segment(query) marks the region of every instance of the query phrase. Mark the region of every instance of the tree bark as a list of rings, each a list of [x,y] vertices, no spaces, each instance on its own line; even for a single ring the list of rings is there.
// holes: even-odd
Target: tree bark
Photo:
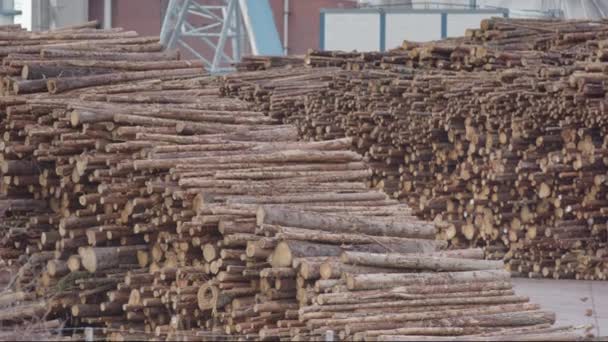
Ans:
[[[452,271],[450,272],[461,271],[492,270],[497,270],[504,269],[504,265],[502,261],[465,259],[429,256],[424,256],[392,253],[384,254],[376,254],[348,251],[344,251],[341,256],[341,261],[348,264],[405,269],[428,270],[439,272]]]
[[[407,238],[413,238],[430,239],[434,238],[435,232],[434,226],[430,224],[416,221],[406,222],[401,221],[397,222],[379,222],[374,220],[362,218],[341,216],[337,215],[320,215],[316,213],[309,213],[301,211],[290,210],[268,206],[263,206],[258,210],[257,217],[258,225],[265,224],[269,224],[289,226],[310,229],[316,229],[333,232],[352,233],[360,233],[369,235],[392,236]]]
[[[347,284],[348,290],[384,289],[398,286],[415,285],[435,285],[474,282],[508,281],[510,277],[509,273],[503,270],[485,270],[483,271],[451,272],[439,273],[401,274],[376,274],[346,275]]]
[[[145,71],[118,73],[80,77],[71,77],[51,79],[47,82],[47,86],[49,93],[54,94],[60,93],[75,89],[87,87],[97,86],[141,80],[153,78],[188,76],[198,73],[202,75],[203,73],[201,69],[173,69],[175,70]]]

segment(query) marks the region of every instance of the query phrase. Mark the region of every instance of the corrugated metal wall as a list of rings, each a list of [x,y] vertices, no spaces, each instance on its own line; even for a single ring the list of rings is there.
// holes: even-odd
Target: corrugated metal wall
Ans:
[[[325,50],[360,51],[382,51],[400,46],[404,40],[419,42],[426,42],[451,37],[463,37],[467,28],[478,28],[481,20],[493,17],[506,15],[506,10],[488,9],[424,9],[390,8],[366,8],[346,10],[323,10],[323,18],[324,26],[322,30],[323,42],[321,48]]]
[[[545,12],[558,10],[563,14],[564,18],[571,19],[600,19],[608,16],[608,1],[604,0],[529,0],[525,1],[517,0],[477,0],[478,5],[482,7],[501,7],[515,10],[513,14],[516,14],[523,10]],[[470,1],[464,0],[460,0],[459,3],[467,3]]]
[[[511,10],[514,16],[539,16],[543,13],[561,13],[565,19],[600,19],[608,16],[608,0],[497,0],[438,0],[434,1],[416,0],[359,0],[362,5],[381,6],[388,6],[393,7],[400,6],[418,9],[459,8],[469,7],[473,3],[482,8],[507,8]]]

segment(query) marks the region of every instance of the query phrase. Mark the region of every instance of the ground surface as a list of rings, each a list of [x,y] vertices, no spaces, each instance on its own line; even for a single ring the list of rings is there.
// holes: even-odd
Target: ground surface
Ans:
[[[594,328],[591,332],[596,336],[608,336],[608,282],[591,281],[558,280],[513,278],[513,282],[517,294],[520,295],[530,296],[531,302],[540,304],[545,309],[556,312],[558,325],[584,325],[593,324]]]

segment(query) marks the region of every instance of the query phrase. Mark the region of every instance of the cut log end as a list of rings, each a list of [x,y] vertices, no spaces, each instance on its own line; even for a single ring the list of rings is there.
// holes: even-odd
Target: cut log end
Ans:
[[[258,226],[260,226],[264,223],[265,211],[263,207],[259,207],[257,210],[256,215],[256,222]]]
[[[208,243],[203,246],[203,257],[205,261],[210,262],[218,258],[218,254],[217,247],[210,243]]]
[[[71,272],[75,272],[81,269],[81,259],[79,255],[73,255],[68,258],[67,263],[68,268]]]
[[[199,289],[197,293],[197,298],[198,306],[200,310],[208,310],[213,308],[214,296],[213,286],[207,284],[203,284]]]
[[[176,124],[176,133],[183,133],[186,128],[186,124],[181,122]]]
[[[326,280],[331,278],[332,272],[332,264],[327,262],[320,265],[320,273],[321,279]]]
[[[288,244],[284,242],[280,242],[275,249],[271,257],[271,265],[274,267],[290,267],[293,260],[293,256],[291,252],[290,248]]]
[[[27,80],[30,72],[29,71],[29,66],[27,64],[22,67],[21,74],[22,79]]]
[[[55,82],[55,80],[48,80],[47,83],[47,88],[49,93],[52,94],[56,94],[58,90],[57,86]]]
[[[0,162],[0,170],[1,170],[3,174],[7,174],[9,170],[9,164],[7,160],[4,160]]]
[[[97,257],[93,249],[93,248],[88,247],[83,249],[80,253],[82,266],[83,267],[88,271],[88,272],[93,273],[97,270]]]
[[[75,127],[79,126],[80,122],[80,114],[76,111],[72,111],[70,114],[70,122],[73,127]]]
[[[143,268],[143,267],[147,267],[150,262],[150,253],[147,251],[143,251],[139,250],[141,251],[137,251],[137,260],[139,265]]]

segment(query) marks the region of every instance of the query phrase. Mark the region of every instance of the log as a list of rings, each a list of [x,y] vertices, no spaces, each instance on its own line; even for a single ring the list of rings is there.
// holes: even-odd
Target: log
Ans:
[[[379,243],[387,245],[400,245],[400,250],[406,250],[412,253],[429,253],[434,251],[443,244],[440,242],[425,240],[390,237],[375,236],[360,234],[348,234],[344,233],[336,234],[329,233],[324,231],[320,232],[317,230],[290,227],[274,226],[268,227],[263,223],[262,230],[271,229],[276,231],[277,238],[285,240],[296,240],[311,241],[323,243],[340,244],[368,244]],[[480,252],[469,252],[475,256]],[[483,251],[479,250],[480,251],[483,259]]]
[[[94,273],[99,270],[103,270],[115,267],[121,264],[137,264],[137,249],[116,247],[86,247],[81,250],[80,255],[82,262],[82,266],[91,273]]]
[[[347,286],[349,290],[378,289],[409,285],[437,285],[451,283],[463,283],[472,281],[472,280],[484,282],[495,281],[505,281],[510,278],[508,272],[501,270],[485,270],[483,271],[451,272],[440,273],[400,274],[370,274],[346,275]]]
[[[61,93],[70,90],[87,87],[104,85],[127,82],[154,78],[163,77],[175,77],[191,75],[198,73],[202,75],[204,73],[199,69],[176,69],[172,70],[154,71],[156,70],[106,74],[81,77],[69,77],[53,79],[47,81],[47,85],[48,91],[52,94]]]
[[[425,223],[413,221],[411,222],[375,222],[367,219],[334,215],[321,215],[273,207],[263,206],[258,209],[257,216],[257,225],[266,224],[282,225],[310,229],[318,229],[332,232],[357,233],[361,233],[369,235],[392,236],[407,238],[420,238],[424,239],[433,237],[435,233],[435,228],[431,225]]]
[[[391,253],[385,254],[376,254],[348,251],[341,253],[341,261],[345,263],[356,265],[363,265],[381,267],[410,269],[425,270],[430,270],[438,272],[443,272],[487,270],[500,270],[504,268],[503,261],[481,260],[452,258],[428,256],[421,256]]]

